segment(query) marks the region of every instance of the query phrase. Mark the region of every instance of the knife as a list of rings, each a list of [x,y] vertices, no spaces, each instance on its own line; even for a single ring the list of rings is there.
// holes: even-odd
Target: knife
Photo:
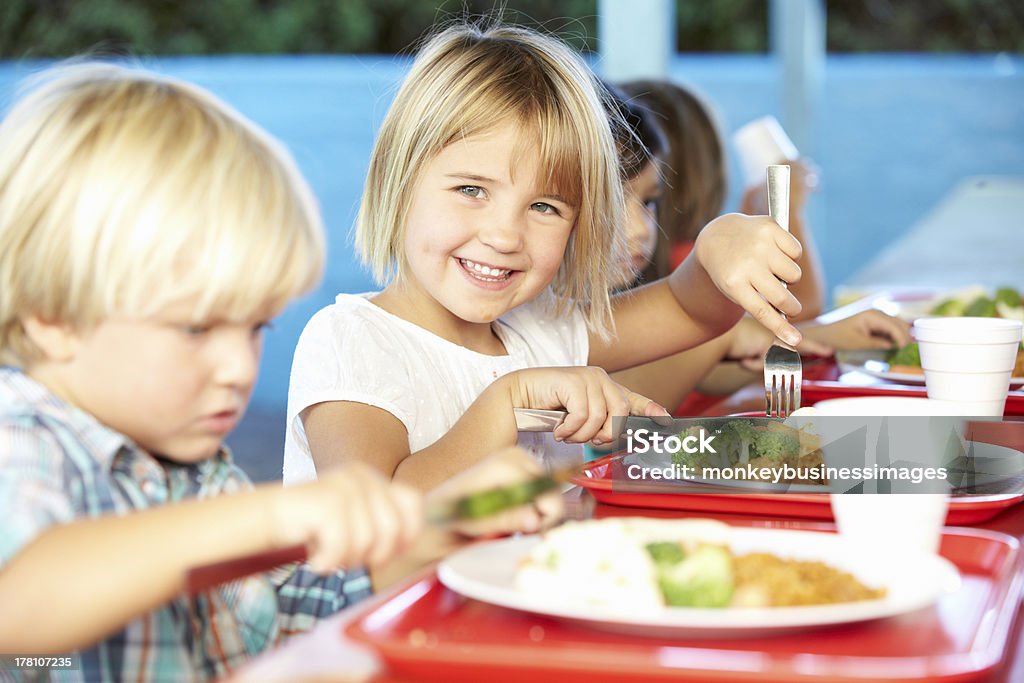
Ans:
[[[532,502],[541,495],[571,481],[581,473],[583,464],[549,471],[527,480],[476,492],[452,500],[434,501],[428,504],[426,512],[427,523],[436,526],[450,525],[457,522],[482,519],[502,511]],[[227,560],[197,566],[189,569],[185,577],[185,592],[190,597],[223,583],[253,574],[267,571],[286,564],[305,561],[308,557],[308,549],[303,543],[271,550],[258,552]]]

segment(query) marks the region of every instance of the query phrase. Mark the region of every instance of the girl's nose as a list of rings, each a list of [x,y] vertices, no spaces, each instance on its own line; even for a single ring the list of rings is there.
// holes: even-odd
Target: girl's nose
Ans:
[[[488,216],[486,225],[478,231],[478,240],[500,253],[512,253],[522,250],[524,244],[525,220],[507,215]]]

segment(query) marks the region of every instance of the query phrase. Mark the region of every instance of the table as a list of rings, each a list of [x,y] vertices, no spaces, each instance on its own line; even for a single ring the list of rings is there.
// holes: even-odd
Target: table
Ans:
[[[357,605],[325,621],[309,633],[295,638],[284,646],[259,657],[242,669],[231,679],[232,683],[288,681],[303,681],[307,683],[325,683],[329,681],[369,681],[373,683],[404,683],[380,672],[373,653],[340,638],[344,627],[371,606],[387,600],[404,581],[394,588],[387,589],[367,602]],[[712,515],[618,507],[597,504],[586,490],[575,487],[565,493],[568,516],[577,519],[614,514],[644,515],[662,517],[710,516],[728,522],[741,522],[753,519],[769,523],[793,523],[793,518],[771,517],[753,517],[741,515]],[[1012,637],[1015,644],[1008,662],[991,679],[992,683],[1007,683],[1024,680],[1024,621],[1018,616]],[[1003,532],[1024,540],[1024,504],[1005,511],[991,520],[973,527]],[[343,675],[338,670],[341,666],[347,670]]]
[[[1005,284],[1024,290],[1024,177],[977,176],[964,179],[932,210],[899,239],[884,248],[879,255],[841,285],[840,289],[863,291],[892,288],[927,288],[941,290],[976,285],[992,288]]]

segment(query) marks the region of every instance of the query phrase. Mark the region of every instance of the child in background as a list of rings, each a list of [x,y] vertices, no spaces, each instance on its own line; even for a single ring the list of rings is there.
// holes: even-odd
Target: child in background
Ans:
[[[608,292],[621,271],[624,246],[622,189],[614,142],[598,82],[574,50],[555,39],[523,28],[456,25],[436,35],[421,50],[384,120],[372,156],[356,230],[357,249],[385,289],[360,296],[343,294],[311,319],[298,342],[291,376],[284,471],[285,481],[304,481],[349,460],[367,460],[395,479],[428,489],[495,449],[517,443],[513,408],[567,409],[568,415],[553,436],[564,443],[609,442],[613,437],[611,417],[631,414],[666,415],[663,408],[609,380],[605,372],[627,368],[695,346],[728,330],[746,309],[777,334],[797,344],[800,334],[778,313],[798,314],[800,304],[779,282],[798,280],[799,242],[767,217],[727,216],[712,222],[699,236],[693,255],[665,279],[613,297]],[[583,450],[577,445],[563,457],[578,463]]]
[[[660,207],[666,200],[661,171],[667,151],[667,139],[656,124],[654,116],[635,99],[631,100],[615,87],[606,85],[608,92],[607,105],[613,112],[612,121],[623,120],[627,126],[614,129],[622,168],[626,205],[626,232],[629,237],[630,254],[620,286],[636,286],[639,274],[647,271],[657,250]],[[775,336],[751,318],[745,317],[726,333],[694,348],[657,361],[616,373],[614,379],[674,410],[696,387],[715,389],[715,382],[707,380],[716,365],[728,360],[737,361],[747,370],[761,370],[764,355]],[[806,322],[797,325],[805,335],[799,349],[804,354],[830,355],[833,349],[879,348],[906,344],[910,339],[909,324],[877,310],[868,310],[828,325]],[[727,385],[722,393],[730,393],[750,380],[750,374],[738,374],[742,381],[734,386]]]
[[[225,675],[246,658],[371,592],[366,572],[337,569],[384,562],[422,532],[422,502],[418,493],[388,481],[371,468],[354,462],[302,487],[263,486],[253,489],[221,442],[242,416],[255,381],[264,326],[288,301],[317,282],[323,263],[323,231],[313,197],[288,154],[278,143],[206,92],[176,80],[110,65],[84,64],[53,69],[0,123],[0,641],[0,653],[77,654],[80,669],[48,672],[53,679],[96,681],[206,680]],[[296,544],[307,544],[311,562],[283,574],[280,586],[259,574],[186,599],[182,578],[190,567]],[[4,675],[33,677],[40,672],[4,670]]]
[[[710,106],[696,94],[683,86],[667,80],[641,80],[620,84],[620,91],[651,112],[667,143],[662,168],[665,190],[659,206],[658,221],[662,234],[648,268],[643,273],[642,281],[649,282],[663,277],[679,264],[693,246],[700,231],[708,221],[721,214],[727,191],[727,169],[723,138]],[[793,317],[794,321],[810,320],[824,311],[824,276],[811,231],[806,227],[805,208],[808,195],[817,185],[817,175],[812,165],[802,159],[779,159],[778,163],[791,165],[790,216],[790,231],[801,243],[803,251],[797,262],[803,273],[799,282],[793,283],[791,290],[803,306],[801,313]],[[766,192],[763,184],[745,189],[739,210],[743,214],[767,214]]]

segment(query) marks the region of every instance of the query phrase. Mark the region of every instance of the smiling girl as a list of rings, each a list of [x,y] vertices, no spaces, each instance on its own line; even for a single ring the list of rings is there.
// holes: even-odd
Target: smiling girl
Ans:
[[[799,334],[776,310],[795,315],[800,305],[779,282],[799,279],[799,243],[767,217],[726,216],[707,225],[691,257],[667,278],[626,294],[610,296],[627,249],[621,180],[612,126],[602,104],[603,89],[576,53],[556,39],[522,28],[456,25],[438,34],[420,52],[385,118],[373,152],[356,229],[356,248],[384,287],[381,292],[342,296],[311,319],[297,345],[291,379],[284,472],[286,483],[307,480],[345,461],[364,460],[399,480],[429,489],[496,449],[517,442],[513,408],[564,408],[569,415],[553,434],[558,444],[541,441],[526,444],[555,462],[580,459],[584,442],[606,443],[613,438],[612,416],[666,414],[662,407],[612,381],[606,374],[692,347],[729,329],[746,309],[784,338],[799,342]]]

